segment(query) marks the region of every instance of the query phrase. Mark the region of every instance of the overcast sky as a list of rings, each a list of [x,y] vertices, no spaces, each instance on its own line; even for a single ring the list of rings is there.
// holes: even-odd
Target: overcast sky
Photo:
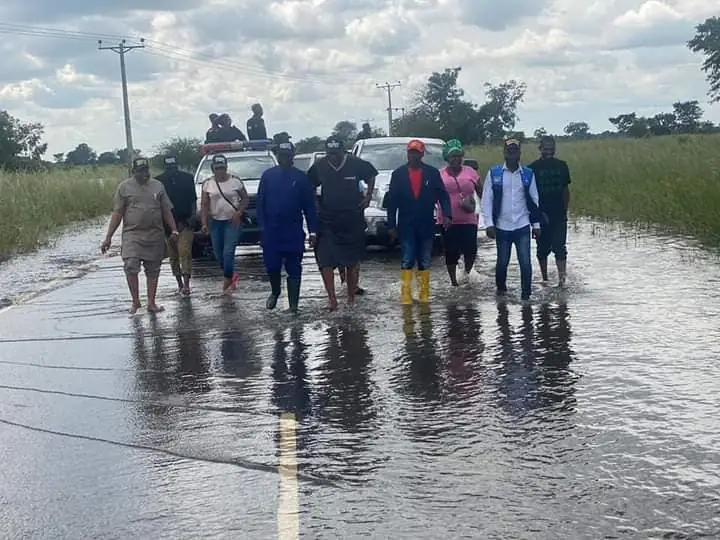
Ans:
[[[472,100],[483,101],[483,82],[497,83],[513,78],[527,82],[528,89],[517,128],[530,133],[540,125],[557,134],[570,121],[587,121],[594,132],[609,129],[608,117],[631,111],[649,115],[671,108],[672,101],[699,99],[708,119],[720,123],[720,106],[707,105],[707,84],[700,68],[702,58],[689,52],[685,45],[697,24],[717,13],[717,2],[704,0],[266,0],[3,0],[0,12],[0,46],[4,64],[0,74],[0,107],[20,119],[44,122],[49,153],[64,152],[86,141],[98,151],[125,147],[118,54],[98,51],[93,35],[144,37],[148,48],[126,55],[135,147],[149,153],[162,141],[172,136],[202,136],[208,126],[207,113],[228,111],[244,132],[251,102],[263,102],[269,132],[288,131],[295,140],[311,135],[326,136],[338,120],[346,119],[360,123],[366,118],[387,130],[386,94],[375,83],[400,81],[402,86],[393,91],[394,106],[404,107],[431,72],[462,65],[460,84]],[[74,39],[54,37],[37,27],[79,32]],[[106,39],[106,45],[115,45],[118,39]]]

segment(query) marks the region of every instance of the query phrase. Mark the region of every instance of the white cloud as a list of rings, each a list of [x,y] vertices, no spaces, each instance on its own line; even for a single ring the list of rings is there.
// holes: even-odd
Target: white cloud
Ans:
[[[79,0],[65,2],[6,0],[0,10],[0,49],[4,62],[0,80],[1,106],[23,120],[44,122],[51,153],[69,150],[84,141],[100,151],[124,146],[118,57],[114,53],[98,51],[94,36],[54,37],[49,32],[19,25],[37,24],[75,32],[102,34],[109,45],[122,36],[147,38],[147,49],[127,54],[127,64],[134,142],[147,152],[169,136],[202,136],[210,112],[228,111],[242,129],[251,103],[263,102],[270,132],[289,131],[296,139],[310,135],[326,135],[338,120],[374,118],[373,123],[385,128],[387,97],[375,84],[400,80],[403,85],[393,91],[394,107],[408,107],[415,91],[433,71],[462,65],[460,83],[469,98],[482,101],[485,81],[496,83],[513,78],[527,82],[528,89],[518,128],[530,132],[541,125],[557,133],[570,121],[587,121],[595,131],[611,128],[606,119],[623,112],[668,110],[676,100],[697,99],[705,104],[706,83],[700,67],[701,58],[689,52],[684,43],[692,37],[693,27],[718,10],[706,0],[505,0],[500,7],[494,0],[215,0],[151,0],[109,4]],[[704,105],[709,119],[720,121],[720,108]]]

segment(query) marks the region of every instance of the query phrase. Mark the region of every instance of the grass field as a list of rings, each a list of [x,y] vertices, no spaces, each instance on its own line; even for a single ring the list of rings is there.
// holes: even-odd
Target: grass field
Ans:
[[[720,135],[692,135],[661,137],[639,140],[600,140],[576,142],[558,141],[557,157],[568,162],[572,177],[571,213],[578,216],[587,216],[602,219],[614,219],[638,225],[658,225],[679,232],[692,234],[702,241],[714,245],[720,244]],[[475,147],[469,149],[466,156],[478,159],[484,175],[490,165],[502,161],[501,147]],[[529,163],[538,157],[538,152],[536,143],[528,143],[523,148],[523,163]]]
[[[103,167],[95,169],[89,168],[60,169],[41,173],[16,173],[0,172],[0,261],[16,253],[34,249],[62,227],[74,222],[107,214],[111,211],[112,197],[118,184],[127,174],[123,167]]]

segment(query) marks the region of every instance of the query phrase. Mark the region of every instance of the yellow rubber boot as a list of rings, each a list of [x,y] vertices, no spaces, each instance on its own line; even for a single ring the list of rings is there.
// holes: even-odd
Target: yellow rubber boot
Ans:
[[[412,305],[413,301],[412,294],[412,270],[401,270],[401,305]]]
[[[419,289],[418,296],[419,302],[425,304],[429,303],[430,289],[430,273],[427,269],[422,271],[418,270],[417,273],[418,291]]]

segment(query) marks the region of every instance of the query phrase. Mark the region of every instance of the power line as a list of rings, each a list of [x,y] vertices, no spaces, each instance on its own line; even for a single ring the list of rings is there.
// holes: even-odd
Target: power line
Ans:
[[[401,86],[401,84],[398,80],[397,82],[392,84],[387,82],[381,85],[376,83],[376,87],[379,89],[384,89],[387,91],[388,103],[387,111],[388,115],[388,136],[392,136],[393,113],[392,100],[392,91],[393,89]]]
[[[118,54],[120,59],[121,80],[126,138],[126,144],[128,165],[131,170],[134,156],[128,94],[127,87],[127,80],[125,60],[125,55],[132,50],[141,49],[145,47],[143,38],[138,45],[126,45],[126,40],[122,39],[117,46],[102,46],[102,40],[98,40],[98,50],[109,50]]]

